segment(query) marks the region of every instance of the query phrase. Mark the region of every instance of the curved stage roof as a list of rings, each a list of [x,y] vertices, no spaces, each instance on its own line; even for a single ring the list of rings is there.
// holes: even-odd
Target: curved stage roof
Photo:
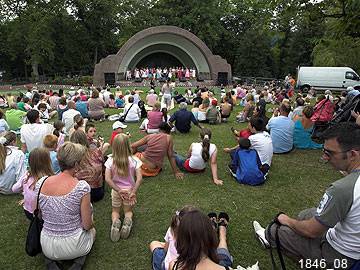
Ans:
[[[213,80],[217,81],[220,74],[224,80],[224,76],[229,81],[231,78],[231,68],[226,60],[217,55],[213,55],[209,48],[197,36],[186,30],[173,26],[160,26],[149,28],[139,32],[129,39],[115,55],[110,55],[105,58],[101,59],[99,63],[95,65],[94,76],[94,84],[98,86],[103,86],[112,81],[119,81],[124,79],[127,70],[133,70],[143,59],[159,53],[169,55],[169,57],[174,58],[185,67],[191,68],[195,68],[197,71],[198,78],[206,80]]]

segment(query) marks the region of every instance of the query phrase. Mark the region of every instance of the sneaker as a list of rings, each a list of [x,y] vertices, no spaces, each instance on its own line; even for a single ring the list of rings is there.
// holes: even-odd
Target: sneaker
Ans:
[[[270,245],[268,241],[265,236],[265,228],[262,227],[257,221],[253,221],[253,226],[255,233],[255,235],[260,242],[264,248],[270,248]]]
[[[128,238],[131,231],[132,225],[132,220],[129,218],[125,217],[123,223],[123,225],[121,229],[120,234],[121,239],[126,239]]]
[[[119,219],[117,220],[116,221],[112,223],[111,229],[110,238],[112,242],[116,242],[119,241],[120,237],[120,230],[121,226],[121,222]]]
[[[229,164],[228,167],[229,171],[234,178],[238,177],[236,176],[236,172],[233,172],[232,168]]]

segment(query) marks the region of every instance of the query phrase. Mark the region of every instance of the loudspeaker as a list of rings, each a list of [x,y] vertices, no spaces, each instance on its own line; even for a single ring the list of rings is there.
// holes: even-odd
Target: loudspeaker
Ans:
[[[198,76],[197,79],[198,82],[204,82],[204,80],[203,76]]]
[[[115,73],[104,73],[105,85],[115,85]]]
[[[184,77],[180,77],[179,80],[179,82],[186,82],[186,78]]]
[[[141,83],[142,82],[142,78],[135,78],[134,82]]]
[[[224,86],[228,85],[228,73],[226,72],[218,72],[217,85],[224,85]]]

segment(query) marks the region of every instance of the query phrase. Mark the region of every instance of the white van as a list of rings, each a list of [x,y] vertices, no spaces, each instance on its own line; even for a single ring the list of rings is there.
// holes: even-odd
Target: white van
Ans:
[[[346,90],[347,87],[351,86],[360,91],[360,79],[358,74],[352,69],[348,67],[298,67],[297,84],[297,88],[306,91],[313,87],[316,89],[343,90]]]

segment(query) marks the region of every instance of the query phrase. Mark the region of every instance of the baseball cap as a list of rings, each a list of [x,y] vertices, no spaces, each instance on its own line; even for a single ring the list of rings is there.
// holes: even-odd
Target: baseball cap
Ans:
[[[115,121],[117,122],[114,122],[112,126],[113,130],[115,130],[119,128],[120,128],[124,129],[128,126],[119,121]]]

